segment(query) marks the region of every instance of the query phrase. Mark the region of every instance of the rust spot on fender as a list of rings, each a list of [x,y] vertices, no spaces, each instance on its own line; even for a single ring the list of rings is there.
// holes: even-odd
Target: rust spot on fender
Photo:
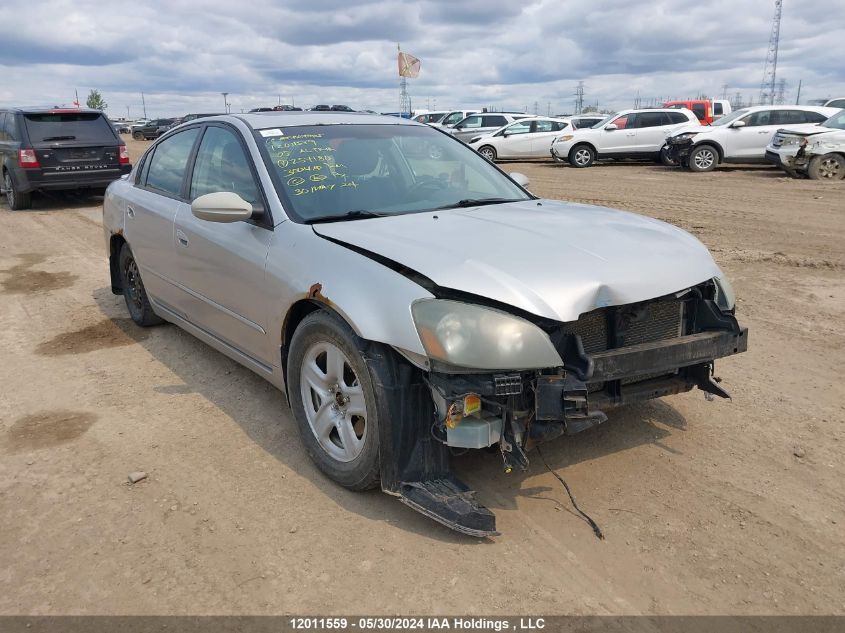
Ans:
[[[309,289],[306,298],[310,299],[314,299],[322,302],[327,304],[331,304],[328,298],[322,294],[322,284],[318,283],[314,283]]]

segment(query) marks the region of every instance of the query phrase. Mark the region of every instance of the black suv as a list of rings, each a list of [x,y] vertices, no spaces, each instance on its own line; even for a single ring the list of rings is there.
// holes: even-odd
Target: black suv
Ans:
[[[63,190],[88,188],[100,192],[111,182],[130,172],[131,167],[126,147],[105,115],[99,110],[47,108],[12,108],[0,110],[0,191],[5,194],[11,210],[28,209],[31,205],[31,192],[38,190]]]
[[[145,125],[134,127],[132,129],[132,135],[135,140],[151,140],[157,138],[177,121],[173,118],[156,119]]]

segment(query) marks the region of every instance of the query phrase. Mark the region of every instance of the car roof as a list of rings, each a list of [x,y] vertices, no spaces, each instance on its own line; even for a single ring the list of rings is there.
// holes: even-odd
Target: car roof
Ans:
[[[357,112],[325,111],[321,112],[303,111],[275,111],[273,112],[247,113],[236,115],[226,115],[204,118],[203,121],[239,119],[254,129],[263,129],[277,127],[353,124],[410,125],[429,127],[414,121],[398,117]]]
[[[764,110],[801,110],[825,113],[824,110],[837,110],[837,108],[833,108],[821,106],[793,105],[783,104],[778,105],[767,105],[749,106],[737,109],[741,110],[753,112]]]
[[[72,108],[36,106],[38,107],[12,107],[7,109],[10,111],[14,111],[29,114],[67,114],[72,113],[95,114],[101,114],[105,116],[104,111],[88,108]]]
[[[692,114],[692,112],[685,108],[638,108],[634,109],[621,110],[618,114],[644,113],[649,112],[665,112],[670,113],[682,111],[686,110]]]

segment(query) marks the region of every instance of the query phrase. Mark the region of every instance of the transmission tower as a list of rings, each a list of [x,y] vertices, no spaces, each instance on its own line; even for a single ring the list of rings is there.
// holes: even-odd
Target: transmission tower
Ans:
[[[786,80],[782,78],[777,83],[777,89],[774,103],[778,105],[783,105],[785,101],[785,96]]]
[[[575,114],[582,114],[583,110],[584,102],[584,82],[580,80],[576,88],[575,97]]]
[[[777,65],[782,7],[783,0],[775,0],[775,10],[764,69],[763,78],[761,83],[760,96],[759,100],[760,104],[774,104],[775,96]]]

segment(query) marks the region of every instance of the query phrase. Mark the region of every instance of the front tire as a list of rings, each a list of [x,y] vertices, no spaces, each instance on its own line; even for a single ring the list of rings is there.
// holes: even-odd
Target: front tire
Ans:
[[[362,353],[364,344],[340,318],[324,311],[317,311],[307,316],[297,328],[292,338],[287,365],[289,399],[303,444],[310,458],[326,476],[348,489],[359,491],[376,487],[379,482],[379,412],[385,408],[379,408],[377,398],[387,397],[376,388]]]
[[[708,172],[713,170],[719,163],[719,154],[715,147],[711,145],[700,145],[691,151],[688,161],[690,170],[694,172]]]
[[[135,131],[132,135],[133,139],[138,140],[145,140],[143,133]]]
[[[813,157],[809,164],[807,173],[810,179],[817,180],[828,180],[835,181],[845,179],[845,158],[835,153],[831,153],[825,155]]]
[[[478,153],[485,158],[491,162],[495,162],[497,157],[495,148],[491,146],[484,146],[478,149]]]
[[[569,154],[569,162],[573,167],[582,168],[590,167],[594,162],[596,157],[596,153],[594,149],[588,145],[581,144],[572,148]]]
[[[11,210],[25,210],[31,208],[31,192],[23,193],[16,190],[14,183],[9,172],[5,170],[4,175],[4,188],[7,202]]]
[[[164,322],[153,310],[143,284],[137,263],[134,258],[128,243],[124,243],[119,254],[119,269],[124,298],[131,318],[138,326],[147,327],[160,324]]]

